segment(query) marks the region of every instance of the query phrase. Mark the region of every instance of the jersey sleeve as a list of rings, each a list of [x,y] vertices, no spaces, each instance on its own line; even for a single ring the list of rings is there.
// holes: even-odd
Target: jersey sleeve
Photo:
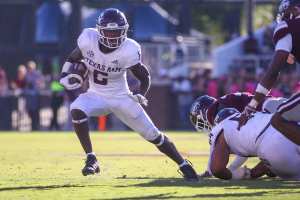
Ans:
[[[82,53],[84,54],[85,51],[86,53],[87,47],[88,49],[90,39],[89,34],[89,30],[87,29],[83,29],[82,33],[80,35],[77,40],[77,44]]]
[[[125,68],[128,68],[137,64],[141,62],[141,48],[139,44],[135,42],[131,46],[128,50],[126,58],[127,62],[126,60]]]
[[[251,93],[243,92],[236,92],[238,93],[233,93],[223,96],[222,97],[218,99],[219,103],[221,106],[222,107],[231,107],[235,108],[241,112],[244,110],[245,106],[249,103],[252,98],[253,95],[249,94]]]
[[[276,44],[275,48],[276,52],[278,50],[283,50],[289,52],[293,51],[292,50],[292,37],[290,33],[289,33],[279,40],[278,41]]]
[[[282,21],[278,23],[274,31],[273,38],[273,42],[276,47],[277,47],[278,42],[284,38],[288,35],[290,34],[290,33],[287,22],[283,21]]]

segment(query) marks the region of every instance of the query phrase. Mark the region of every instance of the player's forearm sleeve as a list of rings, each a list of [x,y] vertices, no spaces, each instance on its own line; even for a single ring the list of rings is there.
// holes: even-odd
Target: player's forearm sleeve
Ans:
[[[62,68],[62,72],[60,73],[67,73],[72,65],[72,63],[67,61],[66,61],[63,66]]]

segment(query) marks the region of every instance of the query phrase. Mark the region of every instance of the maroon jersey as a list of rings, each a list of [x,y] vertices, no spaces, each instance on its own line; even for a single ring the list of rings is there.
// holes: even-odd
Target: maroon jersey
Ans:
[[[217,99],[214,103],[210,105],[207,111],[207,118],[210,124],[212,125],[215,117],[218,112],[219,111],[224,108],[232,107],[235,108],[241,112],[243,111],[245,107],[246,107],[253,97],[254,96],[250,93],[244,92],[240,93],[233,93],[225,95]],[[257,110],[260,111],[261,111],[262,107],[262,103],[258,105]]]
[[[274,32],[273,39],[274,44],[276,45],[278,41],[284,37],[289,34],[291,34],[292,38],[292,49],[291,54],[293,54],[297,61],[298,62],[300,63],[300,17],[299,17],[288,20],[285,20],[279,23],[276,28]]]

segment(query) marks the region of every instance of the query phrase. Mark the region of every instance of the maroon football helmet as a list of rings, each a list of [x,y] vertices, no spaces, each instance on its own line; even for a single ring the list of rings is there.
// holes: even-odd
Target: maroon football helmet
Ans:
[[[97,24],[96,26],[98,30],[100,35],[99,42],[106,47],[114,49],[119,47],[126,38],[127,36],[127,31],[129,26],[126,18],[124,14],[124,13],[117,9],[113,8],[109,8],[109,9],[104,10],[97,20]]]
[[[210,124],[207,118],[207,111],[210,105],[212,105],[216,100],[215,98],[207,95],[203,95],[203,96],[198,97],[192,105],[190,111],[190,120],[192,124],[193,124],[197,131],[210,131],[212,127],[212,124]]]

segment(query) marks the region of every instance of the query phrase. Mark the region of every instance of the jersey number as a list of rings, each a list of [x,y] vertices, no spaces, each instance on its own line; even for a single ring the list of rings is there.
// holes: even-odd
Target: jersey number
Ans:
[[[107,80],[108,73],[102,72],[95,70],[94,70],[93,74],[94,82],[97,84],[103,85],[107,85],[108,79]]]

